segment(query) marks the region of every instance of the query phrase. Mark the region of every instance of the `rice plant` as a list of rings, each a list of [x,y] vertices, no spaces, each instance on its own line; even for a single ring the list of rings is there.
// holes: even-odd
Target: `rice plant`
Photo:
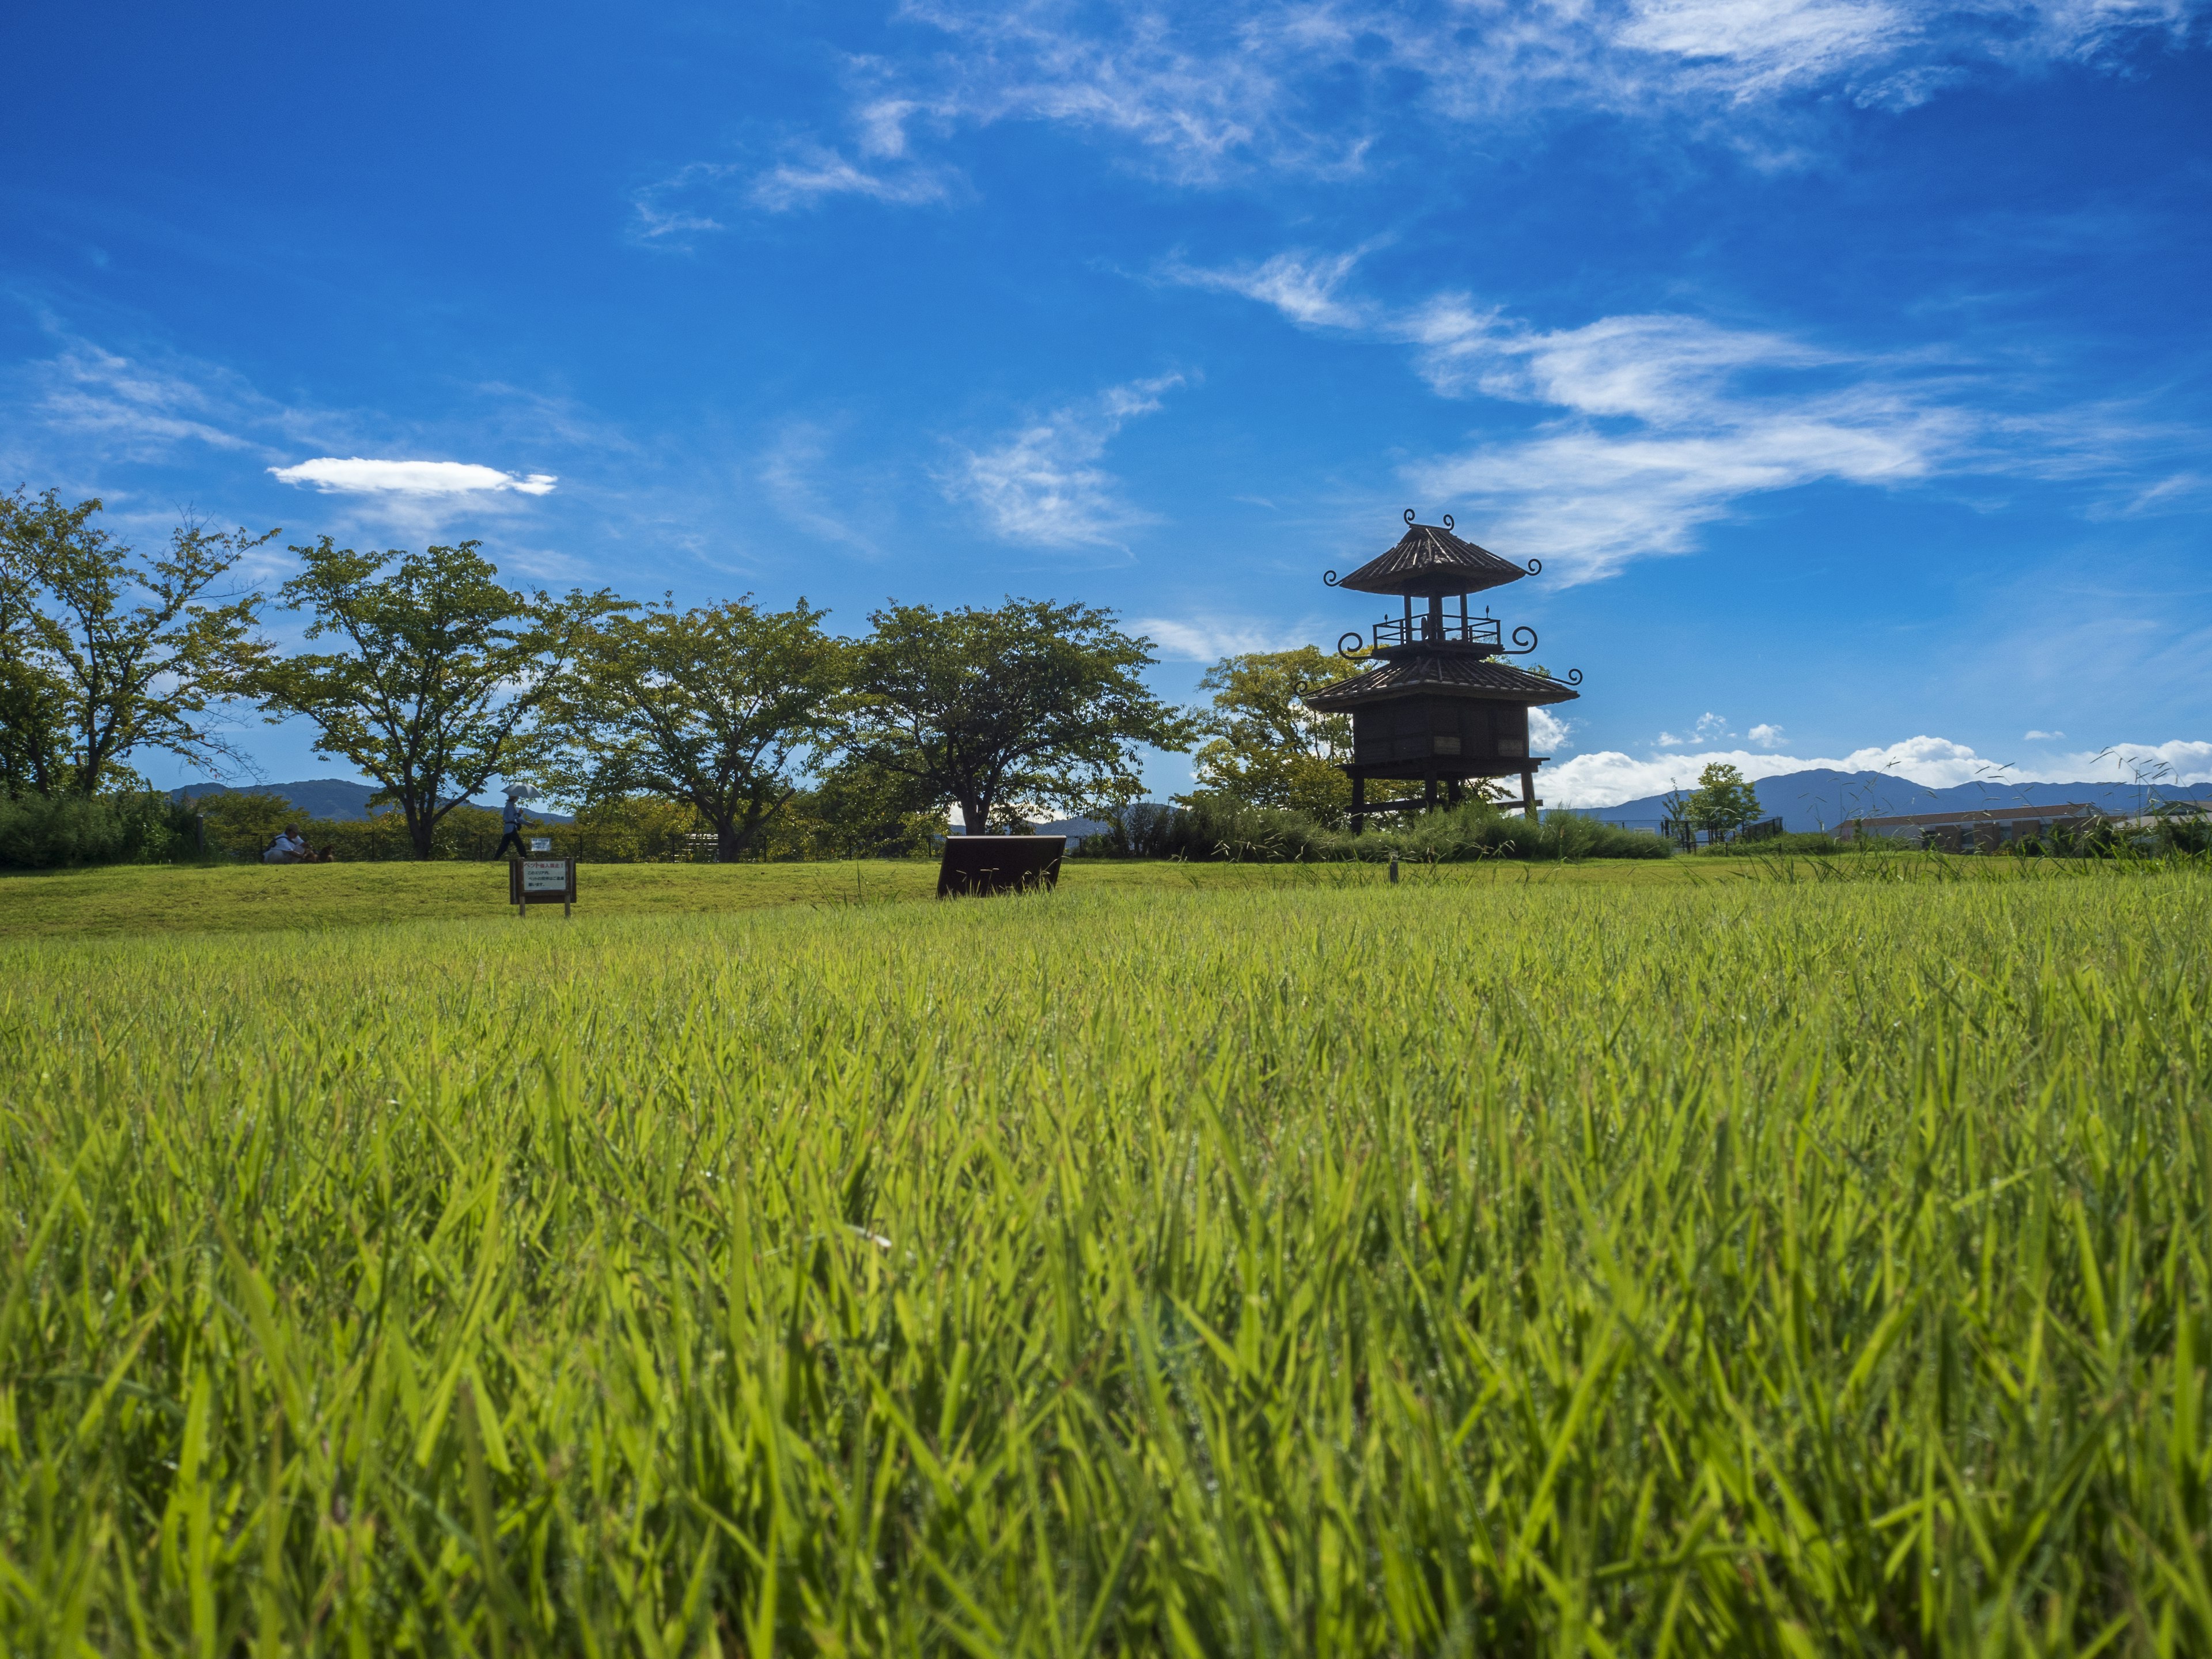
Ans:
[[[0,944],[0,1646],[13,1654],[2196,1654],[2212,1651],[2205,1410],[2212,880],[2162,866],[2057,880],[1763,880],[1599,887],[1514,881],[1092,890],[979,903]]]

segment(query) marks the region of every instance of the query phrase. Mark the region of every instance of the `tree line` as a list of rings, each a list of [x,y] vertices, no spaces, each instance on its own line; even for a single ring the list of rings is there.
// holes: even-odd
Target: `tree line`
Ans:
[[[216,775],[242,769],[236,715],[308,721],[317,751],[373,780],[417,857],[429,857],[441,821],[497,778],[584,805],[641,798],[696,812],[725,861],[750,856],[809,779],[817,809],[861,825],[958,809],[965,825],[1006,829],[1038,811],[1109,813],[1136,798],[1140,750],[1197,750],[1199,794],[1336,820],[1346,801],[1347,722],[1305,711],[1298,697],[1346,672],[1315,648],[1226,657],[1200,682],[1212,704],[1193,711],[1169,706],[1143,684],[1154,647],[1108,609],[1017,598],[994,608],[891,603],[870,613],[865,635],[840,637],[804,599],[781,611],[741,599],[688,608],[577,588],[562,594],[507,585],[474,540],[409,551],[358,552],[326,537],[290,548],[298,568],[274,599],[303,621],[304,649],[285,653],[266,636],[270,597],[239,586],[241,564],[281,534],[180,525],[161,551],[144,556],[100,526],[101,501],[0,496],[0,791],[11,799],[84,799],[145,787],[130,757],[162,751]]]

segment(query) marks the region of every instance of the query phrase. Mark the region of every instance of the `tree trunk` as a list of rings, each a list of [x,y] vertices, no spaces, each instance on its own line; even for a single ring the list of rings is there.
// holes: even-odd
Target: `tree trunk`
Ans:
[[[714,820],[716,838],[716,862],[720,863],[737,863],[743,848],[743,839],[737,829],[734,817]]]
[[[416,860],[425,861],[432,858],[436,819],[434,815],[424,814],[410,801],[405,806],[410,836]]]
[[[964,826],[968,834],[977,835],[988,833],[988,802],[975,797],[963,795],[958,798]]]

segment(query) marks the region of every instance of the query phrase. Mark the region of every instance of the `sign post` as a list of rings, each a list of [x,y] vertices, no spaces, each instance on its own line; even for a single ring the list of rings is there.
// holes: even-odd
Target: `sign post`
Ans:
[[[532,859],[510,861],[509,902],[515,906],[519,919],[526,917],[528,905],[539,903],[562,902],[564,917],[570,915],[576,896],[576,861],[572,859]]]

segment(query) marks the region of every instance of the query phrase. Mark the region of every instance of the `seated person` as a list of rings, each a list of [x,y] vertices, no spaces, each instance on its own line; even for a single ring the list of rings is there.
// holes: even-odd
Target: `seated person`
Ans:
[[[295,825],[287,825],[262,855],[263,862],[271,864],[288,864],[310,861],[310,848]]]

